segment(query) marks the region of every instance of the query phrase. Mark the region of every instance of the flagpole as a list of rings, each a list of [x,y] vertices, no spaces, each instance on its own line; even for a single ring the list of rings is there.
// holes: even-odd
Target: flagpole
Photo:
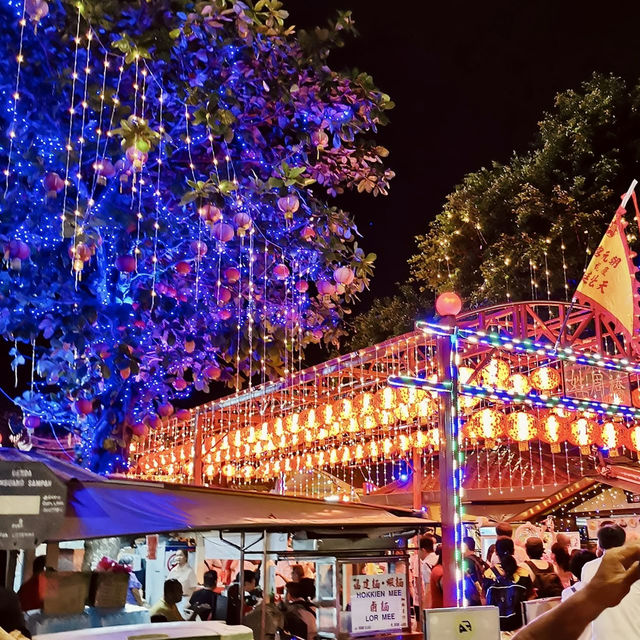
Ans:
[[[571,313],[576,301],[576,296],[574,291],[570,304],[555,342],[553,352],[556,353],[561,339],[567,325]],[[631,184],[627,191],[623,197],[619,208],[624,210],[638,183],[637,179],[633,179]],[[637,221],[640,229],[640,217]],[[586,272],[587,267],[585,267]]]

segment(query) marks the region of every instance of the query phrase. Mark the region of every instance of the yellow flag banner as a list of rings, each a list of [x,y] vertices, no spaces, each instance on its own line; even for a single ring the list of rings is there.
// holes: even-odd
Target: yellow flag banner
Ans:
[[[611,320],[630,343],[635,343],[638,336],[637,292],[638,284],[635,277],[636,269],[632,261],[632,255],[627,242],[625,230],[628,223],[623,219],[624,209],[619,208],[614,218],[592,258],[576,291],[575,297],[578,302],[597,308]]]

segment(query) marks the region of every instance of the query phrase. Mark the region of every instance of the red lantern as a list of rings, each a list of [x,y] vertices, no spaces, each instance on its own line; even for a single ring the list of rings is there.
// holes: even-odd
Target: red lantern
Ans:
[[[498,410],[491,408],[484,408],[474,413],[464,425],[463,432],[466,437],[473,439],[485,439],[485,448],[492,448],[494,444],[494,440],[504,435],[504,415]]]
[[[620,425],[611,421],[607,421],[602,425],[599,439],[597,444],[609,450],[619,448],[623,443],[623,436]]]
[[[78,414],[83,415],[87,415],[93,412],[93,404],[90,400],[81,398],[75,401],[74,408]]]
[[[532,387],[538,391],[542,392],[551,391],[557,388],[560,384],[561,379],[558,370],[551,367],[540,367],[532,372],[529,377]]]
[[[627,445],[632,451],[636,452],[640,452],[640,426],[634,426],[626,431],[626,435]]]
[[[444,292],[437,297],[436,304],[436,311],[441,316],[456,316],[460,311],[462,307],[462,299],[454,292]]]
[[[502,359],[493,358],[480,370],[480,376],[484,385],[492,387],[504,388],[510,375],[510,364]]]
[[[569,442],[579,447],[582,454],[587,455],[590,453],[591,447],[599,438],[599,425],[591,419],[583,417],[573,421],[570,425]]]
[[[273,270],[273,273],[276,279],[282,281],[287,279],[290,275],[290,271],[288,267],[284,264],[280,263],[275,266]]]
[[[560,453],[560,443],[567,440],[569,431],[566,419],[552,412],[551,412],[540,421],[538,436],[541,441],[549,444],[552,453]]]
[[[536,422],[536,417],[532,414],[522,411],[518,411],[509,414],[506,419],[506,431],[508,436],[513,440],[517,442],[520,450],[527,451],[529,441],[535,439],[537,435]]]
[[[632,390],[631,395],[632,402],[634,407],[640,408],[640,387],[636,387],[636,388]]]
[[[524,395],[528,394],[531,389],[531,385],[526,375],[519,373],[515,373],[510,376],[507,380],[506,389],[511,392],[516,393],[514,394]]]
[[[233,267],[228,267],[230,268],[225,269],[223,275],[226,281],[232,284],[239,281],[241,277],[241,272],[237,268]]]

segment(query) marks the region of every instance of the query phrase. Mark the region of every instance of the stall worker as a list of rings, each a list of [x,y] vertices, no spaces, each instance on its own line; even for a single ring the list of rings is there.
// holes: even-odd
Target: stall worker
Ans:
[[[22,610],[27,611],[35,609],[41,609],[43,605],[44,581],[44,575],[46,564],[46,556],[40,555],[34,559],[32,567],[32,575],[23,583],[18,592],[18,596]]]

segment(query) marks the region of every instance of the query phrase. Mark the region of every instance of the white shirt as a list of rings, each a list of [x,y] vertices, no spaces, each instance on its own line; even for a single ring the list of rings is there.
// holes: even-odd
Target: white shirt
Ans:
[[[640,582],[635,582],[628,593],[618,605],[605,609],[592,623],[592,640],[629,640],[640,639]],[[602,558],[598,558],[585,564],[582,570],[582,583],[586,584],[593,578],[600,565]]]
[[[181,583],[183,591],[183,597],[190,597],[195,589],[198,585],[196,574],[188,563],[182,566],[177,564],[171,569],[168,575],[168,579],[176,579]]]
[[[583,587],[583,582],[578,582],[573,585],[564,589],[561,595],[561,601],[563,602],[566,600]],[[591,640],[592,636],[591,625],[587,625],[587,626],[577,640]]]
[[[420,577],[422,581],[422,602],[421,606],[424,608],[430,608],[431,604],[430,599],[430,580],[432,568],[435,566],[438,560],[438,556],[435,552],[431,552],[422,560],[418,560],[419,556],[417,553],[412,555],[410,561],[411,571],[414,577],[412,584],[412,594],[414,598],[414,602],[417,606],[417,585],[418,561],[420,569]]]

